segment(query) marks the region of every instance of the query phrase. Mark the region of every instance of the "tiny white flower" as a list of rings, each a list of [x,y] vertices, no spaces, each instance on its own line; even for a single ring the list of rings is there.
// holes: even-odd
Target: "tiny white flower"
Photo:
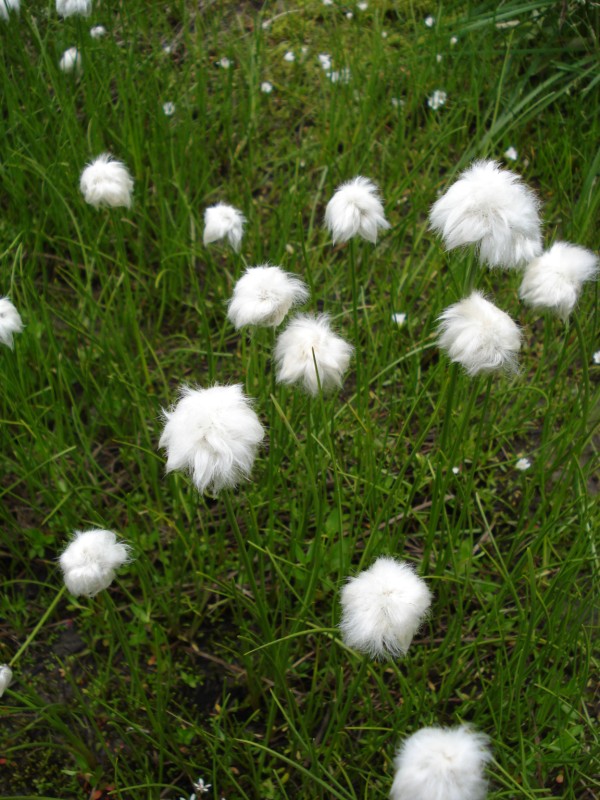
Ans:
[[[206,209],[204,215],[205,227],[203,240],[205,245],[207,245],[220,240],[226,238],[233,250],[239,253],[243,233],[243,229],[246,219],[240,211],[229,205],[220,203]]]
[[[531,467],[531,463],[529,459],[523,457],[518,460],[515,465],[516,469],[520,471],[526,471]]]
[[[237,329],[250,325],[269,327],[278,327],[291,308],[306,302],[309,296],[308,288],[297,276],[287,273],[278,266],[271,266],[267,264],[249,268],[235,285],[233,295],[229,302],[228,318]]]
[[[354,14],[350,11],[347,11],[345,17],[350,20],[353,19]]]
[[[358,2],[357,5],[357,9],[361,11],[366,11],[368,8],[368,2]]]
[[[81,55],[76,47],[70,47],[62,55],[59,62],[59,69],[66,74],[75,73],[80,74],[82,70],[82,62]]]
[[[205,784],[203,779],[199,778],[196,783],[193,784],[194,791],[199,794],[208,794],[211,788],[212,784]]]
[[[349,579],[343,588],[341,594],[342,616],[339,624],[345,645],[374,657],[396,657],[405,655],[431,604],[431,594],[425,582],[416,573],[412,565],[389,557],[380,557],[368,569]]]
[[[330,69],[332,64],[331,55],[324,53],[318,54],[318,59],[320,63],[322,68],[326,71]]]
[[[595,365],[600,365],[600,350],[594,353],[592,357],[592,360]]]
[[[162,50],[166,55],[171,55],[174,50],[175,45],[171,43],[170,43],[163,45]]]
[[[460,472],[460,467],[456,466],[452,467],[452,472],[454,475],[458,475]]]
[[[385,218],[383,206],[376,185],[365,177],[359,176],[339,186],[327,206],[325,214],[325,225],[331,233],[334,245],[337,241],[345,242],[357,234],[375,245],[379,228],[385,230],[391,227]]]
[[[272,93],[273,89],[273,85],[269,82],[265,81],[261,83],[260,88],[261,92],[268,94]]]
[[[343,68],[340,70],[333,70],[327,73],[327,76],[332,83],[337,83],[346,84],[350,82],[351,78],[351,72],[349,68]]]
[[[115,159],[108,153],[103,153],[86,166],[81,175],[80,182],[80,188],[86,202],[97,208],[101,206],[113,207],[131,207],[134,182],[125,164]]]
[[[513,147],[515,146],[510,146],[504,153],[505,158],[512,161],[516,161],[518,159],[518,155],[517,150]]]
[[[19,13],[20,9],[20,0],[0,0],[0,19],[7,21],[9,17],[10,12]]]
[[[226,488],[234,488],[243,480],[249,479],[256,455],[265,433],[264,429],[241,385],[216,385],[207,389],[193,389],[187,386],[181,386],[179,402],[168,411],[163,409],[165,426],[159,442],[159,447],[167,450],[166,471],[182,470],[189,473],[196,488],[202,493],[209,491],[214,495]]]
[[[440,53],[439,52],[436,56],[436,61],[437,63],[441,63],[443,60],[443,55]]]
[[[286,62],[291,63],[295,61],[295,55],[293,51],[287,51],[284,55],[283,60]]]
[[[11,668],[6,664],[0,666],[0,698],[3,696],[6,690],[10,685],[13,679],[13,672]],[[2,0],[0,0],[1,4]]]
[[[487,794],[487,782],[483,771],[491,758],[488,737],[465,725],[455,728],[424,728],[406,739],[398,749],[394,762],[395,774],[389,800],[484,800]]]
[[[424,25],[425,23],[426,27],[431,28],[433,27],[435,23],[435,19],[432,15],[428,15],[424,20]]]
[[[392,321],[401,326],[404,324],[407,318],[407,314],[402,312],[392,313]]]
[[[73,539],[61,555],[59,561],[67,588],[75,596],[85,595],[92,597],[109,586],[114,579],[116,570],[130,560],[130,548],[125,544],[117,540],[116,534],[111,531],[100,529],[94,529],[85,532],[75,531]]]
[[[447,97],[446,91],[437,89],[427,99],[427,103],[428,107],[435,111],[442,107],[446,103]]]
[[[229,58],[225,57],[222,57],[217,63],[218,65],[224,69],[227,69],[231,67],[232,63]]]
[[[67,17],[76,15],[89,16],[92,9],[92,0],[56,0],[56,10],[59,15],[66,18]]]
[[[388,37],[388,32],[386,31],[382,31],[381,33],[381,37],[385,39]]]
[[[170,102],[165,102],[162,107],[163,113],[167,116],[172,116],[175,112],[176,108],[174,103],[169,101]]]
[[[515,370],[517,357],[521,344],[521,333],[518,327],[508,315],[486,299],[480,292],[474,291],[470,296],[448,307],[439,318],[439,346],[446,351],[453,362],[460,363],[470,376],[494,371],[503,368],[507,370]]]
[[[455,46],[458,42],[458,37],[454,36],[453,35],[450,39],[450,44],[451,46]]]
[[[307,54],[309,50],[308,46],[303,45],[301,48],[301,52],[304,56],[305,55]]]
[[[269,30],[269,29],[271,26],[271,20],[264,20],[261,24],[261,28],[264,30]]]
[[[394,108],[403,108],[405,105],[405,101],[403,98],[393,97],[391,99],[391,103]]]
[[[103,25],[99,25],[91,28],[90,30],[90,34],[93,39],[97,39],[101,38],[106,35],[107,31]]]
[[[319,382],[324,392],[341,387],[344,374],[348,368],[353,350],[351,345],[332,331],[328,315],[323,314],[316,317],[309,315],[297,315],[278,338],[275,349],[274,356],[277,367],[277,381],[286,384],[300,384],[309,394],[316,396],[319,392]]]
[[[10,348],[13,349],[13,334],[22,332],[24,326],[18,311],[11,301],[6,297],[0,297],[0,342]]]

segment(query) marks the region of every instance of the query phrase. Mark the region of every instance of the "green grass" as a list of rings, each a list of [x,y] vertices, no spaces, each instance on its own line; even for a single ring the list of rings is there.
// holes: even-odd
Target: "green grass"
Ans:
[[[14,665],[15,681],[2,699],[1,794],[7,798],[187,798],[198,775],[213,785],[214,798],[384,798],[390,790],[395,747],[402,738],[426,725],[470,722],[492,737],[491,798],[587,800],[598,796],[593,702],[598,552],[597,465],[600,369],[591,360],[600,346],[598,288],[589,284],[569,325],[531,311],[518,302],[519,274],[479,270],[476,283],[525,330],[520,374],[473,380],[452,367],[435,346],[436,317],[462,294],[470,258],[444,250],[427,229],[427,209],[460,169],[476,157],[500,158],[510,144],[520,153],[515,167],[543,199],[546,242],[561,238],[597,249],[598,169],[597,9],[590,4],[537,2],[426,4],[370,0],[368,10],[305,0],[288,3],[103,2],[89,20],[59,20],[50,0],[24,3],[20,17],[1,24],[2,50],[0,294],[8,294],[22,314],[26,329],[0,356],[2,576],[0,661],[9,662],[26,641],[63,586],[56,560],[73,530],[99,525],[119,532],[133,545],[136,559],[107,591],[88,601],[63,594]],[[238,335],[227,321],[225,303],[245,265],[268,260],[305,277],[313,292],[308,309],[329,311],[337,329],[356,346],[356,361],[340,395],[314,400],[272,382],[270,332]],[[181,382],[206,386],[213,382],[243,382],[269,432],[250,483],[216,499],[199,497],[185,475],[164,475],[161,411],[175,400]],[[337,632],[342,581],[384,553],[414,561],[436,595],[431,616],[403,661],[374,663],[345,648]],[[364,242],[333,248],[321,222],[326,204],[339,182],[362,173],[379,183],[392,229],[373,247]],[[82,201],[77,182],[84,163],[107,148],[128,164],[136,180],[133,210],[96,211]],[[202,244],[203,209],[221,199],[241,208],[249,219],[241,254]],[[85,68],[78,82],[57,70],[62,50],[77,44]],[[331,84],[316,59],[324,51],[353,75],[348,84]],[[425,100],[437,87],[448,92],[447,104],[435,113]],[[105,39],[91,40],[88,27],[102,22],[109,30]],[[357,295],[351,289],[350,248],[356,257]],[[521,455],[533,461],[526,473],[514,469]],[[517,18],[519,27],[496,29],[495,22]],[[401,328],[390,317],[403,310],[409,317]],[[174,117],[161,113],[167,100],[177,104]],[[259,91],[264,79],[275,86],[270,96]]]

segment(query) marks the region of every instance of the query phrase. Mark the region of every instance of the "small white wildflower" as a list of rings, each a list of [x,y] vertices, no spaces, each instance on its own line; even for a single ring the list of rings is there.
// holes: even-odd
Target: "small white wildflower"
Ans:
[[[526,471],[531,467],[531,463],[529,459],[523,457],[518,460],[515,465],[516,469],[520,471]]]
[[[352,19],[353,19],[354,14],[350,11],[347,11],[345,15],[347,19],[351,20]]]
[[[331,56],[325,53],[318,54],[318,59],[320,63],[322,68],[327,71],[331,68],[332,63]]]
[[[592,360],[595,365],[600,365],[600,350],[594,353],[592,357]]]
[[[82,62],[81,55],[76,47],[71,47],[66,50],[60,58],[59,65],[60,70],[66,74],[75,73],[80,74],[82,70]]]
[[[243,229],[246,219],[240,211],[229,205],[220,203],[206,209],[204,215],[205,226],[203,240],[204,244],[207,245],[220,240],[226,238],[233,250],[239,253],[243,233]]]
[[[163,113],[167,116],[172,116],[175,112],[176,108],[174,103],[169,101],[164,103],[162,107]]]
[[[212,786],[211,784],[205,784],[203,778],[198,778],[197,782],[193,784],[193,788],[195,792],[201,795],[204,794],[208,794]]]
[[[351,79],[351,72],[349,68],[343,68],[340,70],[333,70],[327,73],[327,76],[332,83],[348,84]]]
[[[283,60],[286,62],[291,63],[295,61],[295,55],[293,51],[287,51],[284,55]]]
[[[385,218],[383,206],[376,185],[370,180],[362,176],[358,176],[352,180],[340,185],[327,205],[325,216],[325,225],[331,233],[334,245],[337,241],[345,242],[357,234],[375,245],[379,228],[386,230],[391,227]]]
[[[97,208],[101,206],[113,207],[131,207],[134,182],[125,164],[115,159],[109,153],[103,153],[86,166],[81,175],[80,182],[80,189],[86,202]]]
[[[85,595],[92,597],[109,586],[114,579],[116,570],[130,560],[130,548],[125,544],[117,540],[116,534],[109,530],[95,529],[84,532],[76,530],[72,540],[60,557],[59,561],[67,588],[75,596]]]
[[[446,103],[447,97],[446,91],[437,89],[427,99],[427,103],[428,107],[435,111],[442,107]]]
[[[264,30],[269,30],[271,26],[271,20],[264,20],[261,24],[261,28]]]
[[[296,276],[286,272],[279,267],[266,264],[249,268],[235,285],[232,297],[229,302],[228,318],[237,329],[250,325],[269,327],[278,327],[291,308],[306,302],[310,294],[303,281]]]
[[[77,15],[88,16],[90,15],[92,8],[92,0],[56,0],[56,10],[59,16],[66,17]]]
[[[163,45],[162,50],[166,55],[170,55],[174,51],[175,45],[171,43]]]
[[[230,59],[226,57],[222,57],[217,63],[218,65],[224,69],[227,69],[231,67],[232,63]]]
[[[11,668],[6,664],[0,666],[0,698],[2,697],[6,690],[10,685],[13,679],[13,672]],[[1,4],[2,0],[0,0]]]
[[[7,21],[9,18],[9,13],[12,12],[18,14],[20,10],[20,0],[0,0],[0,19]]]
[[[91,27],[90,32],[90,36],[94,39],[99,39],[105,36],[107,32],[106,28],[102,25]]]
[[[403,108],[405,105],[405,101],[403,98],[393,97],[391,99],[391,103],[394,108]]]
[[[301,52],[304,56],[305,55],[307,54],[309,50],[308,46],[304,45],[301,48]]]
[[[424,20],[424,23],[426,27],[431,28],[433,27],[435,23],[435,19],[432,15],[428,15]]]
[[[512,161],[516,161],[518,159],[518,155],[517,150],[513,147],[515,146],[510,146],[504,153],[505,158]]]
[[[19,313],[11,301],[6,297],[0,297],[0,342],[10,348],[13,349],[13,334],[22,332],[23,328],[23,324]]]
[[[443,55],[440,53],[439,52],[436,56],[436,61],[437,63],[441,63],[443,60]]]
[[[456,466],[452,467],[452,472],[454,475],[458,475],[460,472],[460,467]]]
[[[272,93],[273,89],[273,85],[269,82],[265,81],[261,83],[260,88],[261,92],[268,94]]]
[[[368,2],[358,2],[357,5],[357,9],[361,11],[366,11],[368,8]]]
[[[458,42],[458,37],[454,36],[453,35],[450,39],[450,44],[451,46],[455,46]]]
[[[386,31],[382,31],[381,33],[381,37],[384,39],[386,39],[388,36],[388,32]]]
[[[392,313],[392,321],[396,323],[397,325],[402,326],[405,322],[407,318],[407,314],[403,312],[395,312],[397,313]]]

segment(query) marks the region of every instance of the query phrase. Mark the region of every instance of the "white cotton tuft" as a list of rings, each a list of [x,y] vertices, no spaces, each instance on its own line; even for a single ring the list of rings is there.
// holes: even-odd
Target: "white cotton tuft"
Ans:
[[[399,748],[395,758],[395,775],[390,794],[391,800],[484,800],[487,792],[487,782],[483,771],[491,758],[488,737],[464,725],[454,728],[423,728],[405,740]]]
[[[387,557],[380,557],[366,570],[348,580],[341,593],[342,616],[340,626],[345,644],[372,657],[396,657],[405,655],[429,608],[431,601],[431,594],[424,580],[418,577],[410,564]]]
[[[274,356],[277,367],[277,379],[280,383],[289,384],[299,383],[311,395],[316,396],[319,391],[319,382],[324,392],[342,386],[343,376],[348,368],[354,347],[332,331],[328,315],[322,314],[316,317],[307,314],[296,316],[278,338],[275,349]]]
[[[0,665],[0,698],[3,696],[6,690],[10,685],[13,679],[13,671],[8,665],[4,664],[5,665]],[[1,4],[2,0],[0,0]]]
[[[341,185],[328,203],[325,214],[325,225],[331,233],[334,245],[337,241],[346,242],[357,234],[372,243],[376,243],[378,228],[387,229],[391,227],[385,218],[383,206],[376,185],[367,178],[359,176]]]
[[[183,470],[189,472],[198,491],[216,494],[224,488],[234,488],[243,480],[249,479],[258,448],[264,437],[264,429],[241,385],[222,386],[217,385],[207,389],[193,389],[186,386],[182,387],[180,401],[169,411],[162,410],[166,424],[158,445],[167,451],[166,471]]]
[[[12,349],[13,347],[13,334],[22,332],[24,326],[18,311],[11,301],[6,297],[0,297],[0,342]]]
[[[565,319],[569,316],[576,304],[584,282],[596,279],[598,274],[598,258],[594,253],[582,247],[564,242],[557,242],[541,256],[535,259],[527,266],[519,292],[521,299],[532,307],[549,309]]]
[[[483,372],[490,372],[503,368],[514,372],[517,367],[517,357],[521,344],[521,332],[517,325],[508,315],[486,299],[480,292],[474,291],[470,296],[448,307],[439,317],[439,346],[447,352],[452,361],[460,363],[471,377]]]
[[[20,9],[20,0],[0,0],[0,19],[7,21],[9,17],[10,12],[19,13]]]
[[[82,71],[82,61],[80,53],[76,47],[72,47],[65,50],[59,61],[59,69],[66,74],[76,73],[79,75]]]
[[[206,209],[204,214],[205,226],[203,241],[207,245],[219,240],[226,238],[235,252],[240,252],[243,229],[246,220],[242,213],[234,207],[221,203]]]
[[[228,317],[236,329],[249,325],[268,327],[279,326],[292,307],[306,302],[309,296],[308,288],[301,279],[284,271],[278,266],[263,265],[247,269],[245,273],[235,285],[233,295],[229,302]]]
[[[99,39],[105,36],[107,32],[106,28],[102,25],[93,26],[90,30],[90,34],[93,39]]]
[[[56,0],[56,10],[59,16],[66,17],[77,15],[88,16],[90,15],[92,8],[92,0]]]
[[[132,203],[132,194],[134,182],[125,164],[113,158],[110,154],[104,153],[86,166],[81,175],[80,182],[80,188],[86,202],[97,208],[101,206],[130,208]]]
[[[448,250],[473,244],[477,245],[481,262],[492,267],[498,266],[506,268],[517,267],[540,255],[542,251],[541,224],[539,214],[540,204],[534,192],[525,185],[518,174],[502,169],[494,161],[477,161],[463,173],[460,177],[430,209],[430,227],[441,235]]]
[[[72,540],[59,559],[67,588],[74,596],[85,595],[91,597],[108,587],[114,579],[116,570],[130,560],[130,549],[128,545],[118,541],[115,533],[101,529],[94,529],[86,532],[76,531]]]

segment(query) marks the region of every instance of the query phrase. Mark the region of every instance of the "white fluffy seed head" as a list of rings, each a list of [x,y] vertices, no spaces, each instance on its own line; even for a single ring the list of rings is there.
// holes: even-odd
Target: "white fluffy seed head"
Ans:
[[[5,665],[0,665],[0,698],[2,697],[6,690],[10,685],[12,681],[13,677],[13,671],[8,665],[4,664]],[[1,4],[2,0],[0,0]]]
[[[334,245],[337,241],[346,242],[356,234],[371,242],[376,244],[378,229],[389,229],[390,225],[385,218],[383,206],[376,185],[367,178],[359,176],[340,186],[328,203],[325,214],[325,224],[332,236]]]
[[[439,347],[446,351],[453,362],[460,363],[470,376],[502,369],[515,372],[517,365],[517,355],[521,346],[521,332],[517,325],[508,315],[486,299],[480,292],[474,291],[470,296],[446,308],[439,318]]]
[[[274,356],[277,368],[277,381],[286,384],[300,384],[309,394],[316,396],[319,391],[319,382],[324,392],[341,387],[344,374],[348,368],[354,347],[332,331],[328,315],[324,314],[317,316],[307,314],[296,316],[278,338],[275,349]]]
[[[422,578],[418,577],[410,564],[387,557],[379,557],[371,567],[348,580],[341,593],[342,616],[340,626],[344,642],[349,646],[374,658],[397,657],[405,655],[429,608],[431,601],[431,593]]]
[[[16,308],[10,300],[6,297],[0,297],[0,342],[12,349],[13,347],[13,334],[22,332],[24,326],[20,316]]]
[[[284,271],[278,266],[263,265],[249,268],[235,285],[233,295],[229,302],[228,317],[236,329],[249,325],[272,327],[279,326],[291,308],[306,302],[309,296],[308,288],[301,279]]]
[[[203,240],[205,245],[218,241],[225,237],[235,252],[239,252],[240,250],[243,233],[243,229],[246,219],[240,211],[229,205],[220,203],[206,209],[204,214],[205,226]]]
[[[527,266],[519,293],[524,302],[536,308],[544,308],[553,311],[565,320],[569,316],[576,304],[584,282],[596,279],[598,274],[598,258],[594,253],[582,247],[564,242],[557,242],[546,252]]]
[[[464,725],[456,728],[423,728],[405,740],[399,748],[395,758],[395,775],[390,794],[391,800],[484,800],[487,792],[487,783],[484,773],[485,766],[491,759],[488,737]]]
[[[534,192],[525,185],[519,175],[510,171],[501,169],[495,161],[477,161],[463,173],[460,177],[432,207],[430,213],[430,227],[441,235],[448,250],[473,244],[477,246],[481,262],[492,267],[512,268],[527,263],[542,253],[541,224],[539,214],[540,204]]]
[[[66,74],[75,73],[80,74],[82,70],[82,61],[80,53],[76,47],[72,47],[65,50],[59,61],[59,69]]]
[[[224,488],[234,488],[243,480],[249,479],[258,448],[264,437],[264,429],[241,385],[222,386],[217,385],[207,389],[195,389],[185,386],[181,388],[179,401],[170,411],[162,410],[166,423],[158,446],[167,450],[167,472],[182,470],[189,472],[198,491],[216,494]]]
[[[88,16],[90,15],[92,8],[92,0],[56,0],[56,10],[59,16],[66,17],[77,15]]]
[[[20,0],[0,0],[0,19],[7,21],[9,18],[9,13],[13,12],[18,14],[20,10]]]
[[[86,202],[97,208],[101,206],[113,207],[131,207],[134,182],[125,164],[115,159],[109,153],[103,153],[86,166],[81,175],[80,182],[80,188]]]
[[[76,531],[72,540],[59,559],[67,588],[74,596],[85,595],[91,597],[108,587],[114,579],[116,570],[130,560],[130,549],[128,545],[118,541],[115,533],[101,529],[94,529],[84,532]]]

